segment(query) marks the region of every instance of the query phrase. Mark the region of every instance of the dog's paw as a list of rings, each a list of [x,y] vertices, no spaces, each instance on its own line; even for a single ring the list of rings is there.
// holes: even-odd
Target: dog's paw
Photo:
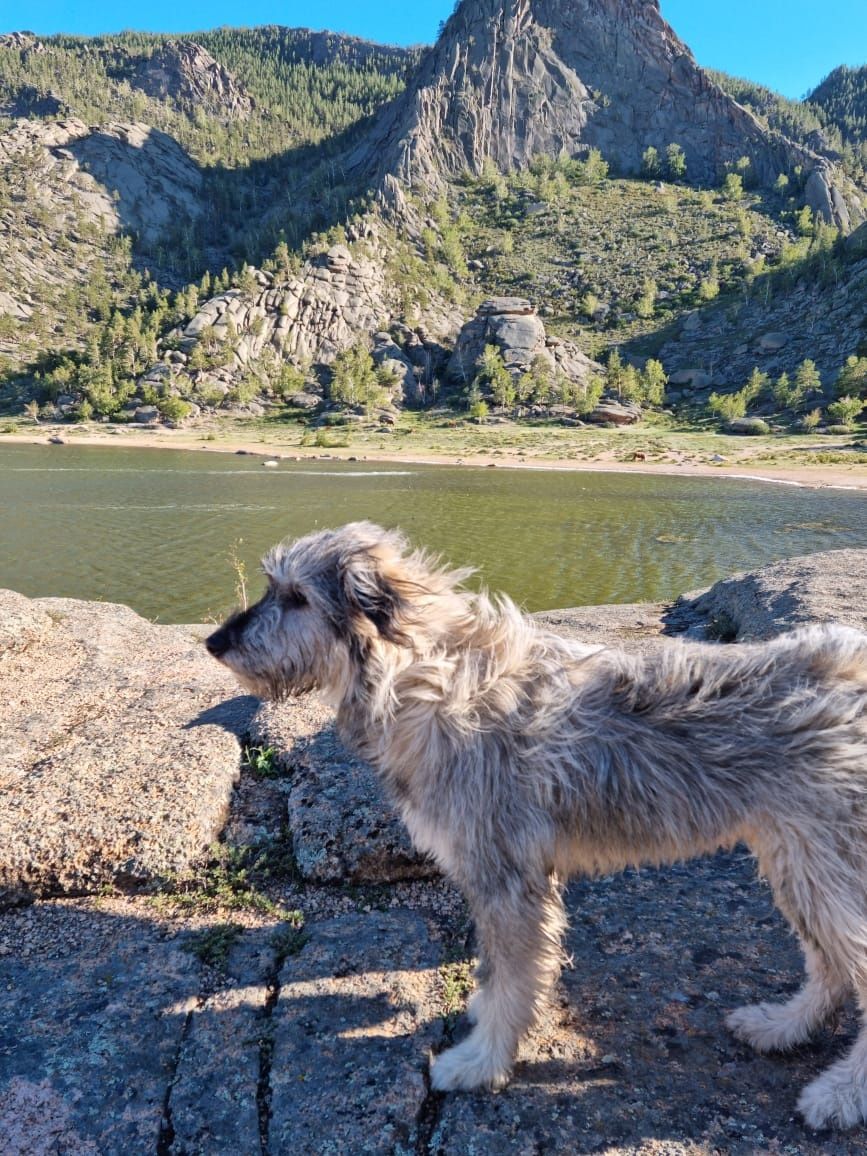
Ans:
[[[496,1090],[505,1086],[509,1079],[510,1067],[499,1062],[476,1037],[478,1033],[474,1032],[460,1044],[431,1059],[431,1083],[434,1090],[443,1091],[486,1089]]]
[[[867,1077],[858,1074],[854,1079],[851,1067],[845,1060],[831,1068],[809,1084],[801,1093],[797,1106],[807,1125],[815,1129],[831,1127],[850,1128],[867,1121]]]
[[[809,1028],[802,1019],[795,1018],[785,1004],[763,1003],[739,1007],[726,1017],[726,1025],[735,1036],[761,1053],[788,1050],[806,1041],[809,1037]]]

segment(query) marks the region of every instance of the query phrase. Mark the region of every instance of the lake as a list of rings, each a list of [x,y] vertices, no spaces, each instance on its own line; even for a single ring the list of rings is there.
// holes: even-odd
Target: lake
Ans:
[[[235,553],[248,567],[252,594],[261,588],[256,569],[259,556],[278,539],[364,517],[402,528],[417,542],[443,552],[454,564],[474,564],[491,590],[505,590],[530,610],[585,604],[669,599],[733,573],[785,557],[846,546],[867,547],[867,494],[854,492],[815,490],[726,479],[607,473],[541,471],[318,461],[281,463],[277,469],[264,468],[260,458],[210,452],[0,445],[0,584],[31,596],[56,595],[127,603],[146,617],[165,622],[193,622],[221,616],[233,603],[236,575],[231,558]]]

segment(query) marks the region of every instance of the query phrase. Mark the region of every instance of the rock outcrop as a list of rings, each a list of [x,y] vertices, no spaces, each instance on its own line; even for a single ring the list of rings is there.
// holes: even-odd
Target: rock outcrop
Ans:
[[[125,607],[60,599],[30,599],[0,591],[0,699],[3,703],[0,742],[0,904],[25,900],[37,895],[93,892],[106,885],[135,890],[186,867],[222,831],[240,764],[240,736],[246,731],[254,700],[239,696],[235,684],[206,654],[193,630],[152,625]]]
[[[430,188],[467,170],[478,174],[489,160],[505,172],[526,167],[536,155],[577,155],[595,146],[619,173],[638,173],[644,150],[653,145],[662,155],[671,142],[682,145],[690,178],[703,183],[719,183],[728,166],[747,155],[759,180],[769,183],[800,164],[809,175],[807,190],[809,204],[846,230],[864,217],[856,191],[830,161],[770,131],[712,81],[660,14],[657,0],[463,0],[447,23],[434,49],[424,60],[404,95],[383,112],[368,141],[355,152],[354,163],[389,173],[416,189]]]
[[[800,277],[794,285],[767,292],[759,280],[748,298],[724,306],[712,305],[686,316],[658,352],[669,376],[669,382],[684,398],[702,400],[714,387],[742,387],[755,366],[775,378],[785,371],[792,377],[805,358],[814,361],[825,385],[829,386],[848,356],[863,353],[864,330],[853,320],[859,316],[857,303],[867,294],[867,226],[862,226],[847,239],[845,262],[841,262],[832,280],[809,275]]]
[[[240,368],[276,356],[300,364],[330,365],[337,353],[374,334],[373,351],[375,360],[393,370],[397,388],[406,401],[418,400],[412,361],[380,327],[397,321],[401,311],[387,270],[387,249],[378,236],[376,221],[371,220],[366,235],[350,246],[337,244],[306,262],[300,273],[283,279],[259,270],[250,273],[256,288],[232,289],[209,299],[185,327],[170,334],[169,343],[178,350],[148,372],[147,378],[188,373],[199,387],[229,389]],[[431,346],[457,332],[462,319],[454,307],[441,304],[427,312],[425,329]],[[187,359],[204,335],[211,342],[223,343],[230,354],[223,369],[191,370],[186,367]],[[414,335],[404,326],[408,339]]]
[[[131,56],[129,63],[113,70],[120,73],[134,87],[157,99],[171,101],[178,106],[191,112],[198,108],[203,108],[212,114],[225,119],[242,119],[249,116],[254,107],[253,98],[233,75],[199,44],[193,41],[183,40],[163,43],[149,56]]]
[[[168,231],[196,220],[201,210],[202,172],[171,136],[145,125],[112,123],[94,129],[74,118],[57,121],[22,120],[0,134],[0,165],[27,210],[23,214],[15,200],[0,202],[0,254],[7,283],[0,311],[12,317],[29,317],[35,309],[43,313],[49,300],[56,311],[63,290],[88,284],[98,268],[110,279],[122,276],[118,256],[110,243],[118,233],[133,232],[145,246],[157,243]],[[68,345],[73,347],[82,340],[80,317],[54,317],[50,330],[57,342],[69,323]],[[0,352],[20,352],[15,342],[6,347],[0,338]]]
[[[479,307],[475,316],[462,327],[446,372],[448,380],[456,384],[468,384],[476,376],[486,345],[493,345],[497,348],[507,369],[516,376],[529,370],[537,358],[541,358],[552,370],[560,372],[571,381],[585,385],[591,377],[605,374],[602,366],[588,358],[573,343],[547,335],[542,321],[529,301],[522,298],[499,297],[486,300]]]

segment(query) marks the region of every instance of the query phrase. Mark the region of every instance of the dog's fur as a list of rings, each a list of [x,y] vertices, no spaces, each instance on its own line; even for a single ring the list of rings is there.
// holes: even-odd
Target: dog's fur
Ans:
[[[431,1079],[438,1090],[497,1087],[506,1082],[519,1044],[558,975],[565,922],[561,882],[574,873],[608,873],[631,864],[664,863],[745,841],[756,855],[780,909],[801,939],[807,965],[807,983],[789,1002],[740,1008],[727,1018],[732,1031],[761,1051],[788,1049],[806,1040],[852,991],[867,1018],[867,635],[834,625],[803,629],[765,644],[729,646],[673,643],[651,658],[571,643],[539,628],[504,597],[494,601],[461,588],[469,571],[448,571],[422,552],[410,552],[403,537],[364,522],[278,546],[263,561],[270,587],[260,602],[230,619],[208,639],[208,648],[255,693],[270,699],[318,688],[336,707],[343,738],[374,765],[399,806],[413,838],[465,892],[475,919],[481,956],[470,1014],[475,1026],[467,1039],[434,1059]],[[804,1089],[798,1105],[809,1124],[850,1126],[867,1119],[867,1019],[850,1053]]]

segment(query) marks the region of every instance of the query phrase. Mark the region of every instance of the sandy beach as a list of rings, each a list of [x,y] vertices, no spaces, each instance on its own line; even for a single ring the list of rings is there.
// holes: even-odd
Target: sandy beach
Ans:
[[[282,438],[279,431],[269,431],[267,441],[243,429],[223,431],[217,437],[210,430],[155,428],[112,427],[111,433],[96,426],[84,429],[49,425],[0,435],[0,448],[5,444],[48,445],[54,438],[69,446],[177,450],[218,453],[245,453],[273,460],[347,460],[403,464],[418,464],[517,469],[615,472],[677,476],[719,477],[804,487],[867,490],[867,456],[852,452],[852,463],[766,464],[760,460],[762,448],[740,442],[735,453],[727,451],[725,462],[702,461],[700,455],[673,449],[660,460],[626,460],[611,449],[602,449],[591,457],[542,456],[503,441],[501,448],[476,450],[463,445],[459,452],[434,452],[422,446],[391,448],[361,444],[334,448],[300,445],[293,441],[290,429]]]

